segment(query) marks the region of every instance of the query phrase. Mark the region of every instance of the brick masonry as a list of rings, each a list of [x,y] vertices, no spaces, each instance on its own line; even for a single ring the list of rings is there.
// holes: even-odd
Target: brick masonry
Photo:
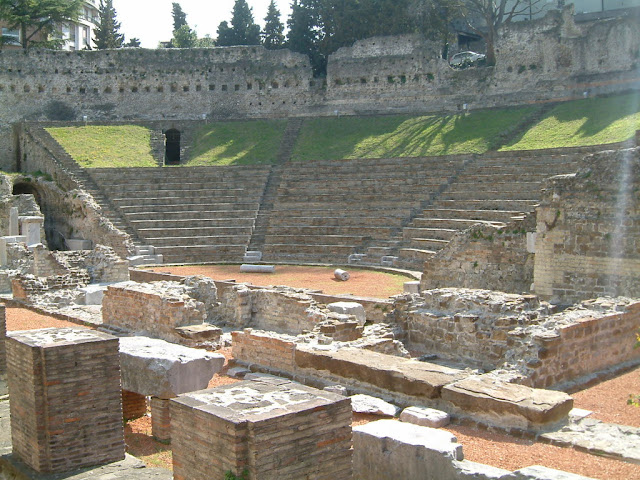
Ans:
[[[6,341],[5,343],[6,335],[6,308],[4,304],[0,304],[0,377],[4,377],[6,374]]]
[[[169,442],[171,439],[171,423],[170,400],[155,397],[151,397],[150,402],[152,426],[152,435],[158,440],[162,442]]]
[[[18,332],[7,339],[8,384],[11,397],[11,424],[13,453],[26,464],[40,473],[66,472],[84,467],[122,460],[125,454],[121,395],[118,338],[99,332],[76,329],[45,329],[26,332]]]
[[[125,390],[122,390],[122,400],[123,418],[126,420],[130,420],[139,418],[145,415],[147,411],[147,404],[146,397],[143,395]]]
[[[239,477],[246,470],[249,479],[310,480],[352,478],[351,404],[348,398],[278,379],[249,381],[187,394],[171,400],[171,414],[173,419],[172,442],[175,480],[207,480],[211,478],[223,478],[228,470]]]

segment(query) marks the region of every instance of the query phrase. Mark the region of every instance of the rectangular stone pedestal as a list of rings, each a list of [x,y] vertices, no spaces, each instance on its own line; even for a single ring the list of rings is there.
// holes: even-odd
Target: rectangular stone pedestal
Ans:
[[[92,330],[65,328],[15,332],[7,337],[7,374],[10,397],[13,455],[38,472],[43,473],[66,472],[88,466],[124,460],[124,435],[123,431],[118,338]]]
[[[225,478],[225,473],[230,471],[238,477],[246,472],[250,480],[348,479],[352,477],[351,424],[352,412],[349,398],[279,379],[268,379],[242,382],[212,389],[189,393],[171,400],[172,432],[172,444],[175,480],[204,480]]]

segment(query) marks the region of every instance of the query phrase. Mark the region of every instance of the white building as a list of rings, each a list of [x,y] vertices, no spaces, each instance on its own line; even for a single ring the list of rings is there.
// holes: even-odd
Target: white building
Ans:
[[[63,24],[61,28],[62,37],[65,42],[62,48],[65,50],[81,50],[94,48],[93,42],[94,30],[99,22],[99,0],[85,0],[77,22],[70,22]]]

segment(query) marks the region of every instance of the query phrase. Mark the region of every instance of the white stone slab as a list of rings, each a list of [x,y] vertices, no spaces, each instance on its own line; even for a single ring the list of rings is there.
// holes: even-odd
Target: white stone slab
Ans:
[[[404,293],[415,294],[419,294],[420,292],[420,282],[418,281],[408,281],[410,282],[405,282],[403,285],[403,291]]]
[[[240,268],[240,272],[247,273],[275,273],[275,265],[261,265],[247,264],[243,264]]]
[[[403,410],[400,416],[400,421],[431,428],[442,428],[450,423],[450,417],[448,413],[438,410],[424,407],[412,406]]]
[[[331,386],[324,387],[323,390],[332,393],[338,394],[343,396],[347,396],[347,388],[341,385],[329,385]]]
[[[224,362],[224,355],[207,352],[203,350],[185,347],[146,337],[125,337],[120,339],[120,356],[122,375],[122,389],[148,396],[154,396],[166,399],[175,397],[180,394],[205,389],[213,376],[222,369]]]
[[[92,248],[92,241],[83,239],[76,239],[68,238],[70,239],[65,239],[65,243],[68,249],[72,251],[91,250]]]
[[[361,326],[365,325],[366,321],[366,312],[364,308],[360,303],[354,302],[335,302],[327,305],[327,308],[332,312],[346,315],[350,315],[355,316],[358,323]]]
[[[400,412],[400,409],[394,405],[372,396],[359,394],[350,397],[351,399],[353,412],[394,417]]]
[[[91,284],[87,286],[79,288],[80,291],[84,293],[84,305],[101,305],[104,294],[108,286],[107,284]]]

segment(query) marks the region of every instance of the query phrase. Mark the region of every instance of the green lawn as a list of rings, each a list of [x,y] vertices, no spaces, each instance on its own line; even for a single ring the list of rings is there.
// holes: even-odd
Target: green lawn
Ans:
[[[142,167],[156,167],[157,164],[151,153],[150,140],[150,130],[144,127],[131,125],[123,125],[121,126],[90,126],[46,128],[47,132],[84,168]]]
[[[367,158],[407,157],[472,153],[483,153],[490,149],[500,134],[516,125],[535,110],[535,106],[500,110],[489,110],[453,115],[357,117],[325,118],[317,118],[306,121],[293,154],[293,161]]]
[[[593,145],[620,142],[633,137],[636,130],[640,128],[640,92],[610,97],[587,99],[559,104],[549,112],[535,125],[526,132],[522,136],[500,150],[529,150],[549,148]]]
[[[185,165],[190,166],[227,165],[266,164],[275,163],[287,120],[261,120],[255,121],[221,122],[206,125],[200,128],[196,133],[193,145],[188,155],[189,159]]]

